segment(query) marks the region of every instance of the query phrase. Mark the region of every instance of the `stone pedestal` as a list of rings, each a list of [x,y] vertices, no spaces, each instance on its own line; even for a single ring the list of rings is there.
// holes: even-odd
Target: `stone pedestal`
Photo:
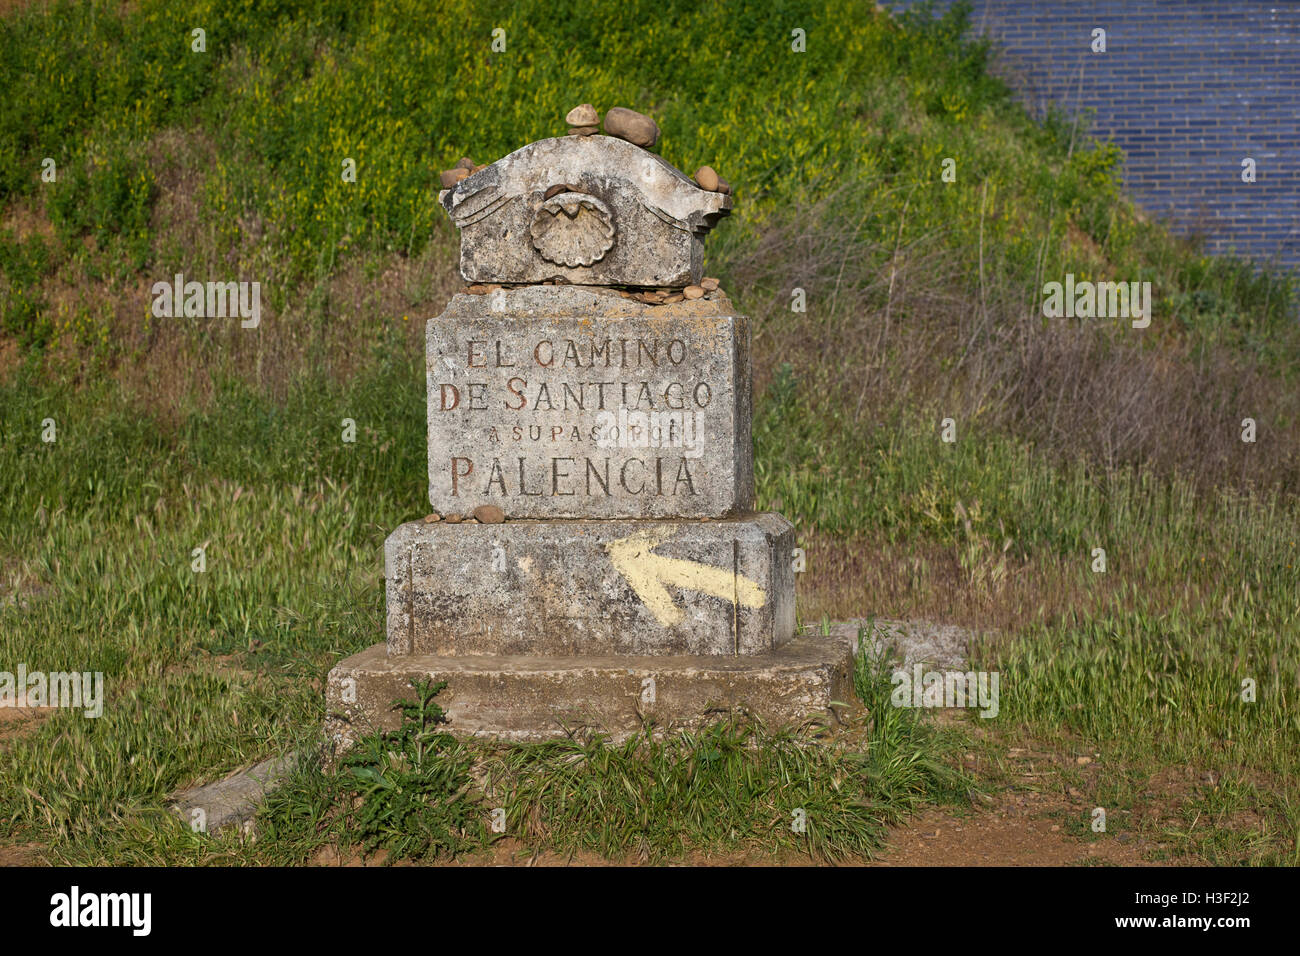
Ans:
[[[754,714],[775,727],[830,713],[831,705],[852,701],[852,641],[840,637],[800,636],[784,642],[778,651],[752,656],[627,655],[545,656],[503,655],[484,656],[390,655],[381,643],[341,662],[329,674],[327,688],[327,733],[344,750],[359,736],[374,730],[395,730],[400,721],[391,701],[412,696],[411,680],[427,679],[448,682],[437,701],[449,716],[448,732],[521,741],[561,737],[584,728],[595,729],[619,741],[653,723],[663,729],[695,728],[734,712]]]
[[[738,655],[771,652],[792,636],[795,624],[792,526],[778,515],[766,514],[708,522],[605,520],[512,520],[498,525],[413,522],[402,526],[386,541],[387,647],[391,655],[423,653],[454,656],[496,654],[562,655],[659,654]]]
[[[609,136],[535,142],[468,177],[440,197],[462,232],[462,273],[467,280],[504,283],[572,282],[482,288],[456,297],[427,327],[429,520],[402,525],[386,541],[387,640],[339,663],[328,676],[328,733],[343,748],[367,731],[397,726],[393,700],[411,696],[411,681],[426,678],[448,682],[438,701],[450,716],[449,732],[530,741],[590,727],[620,738],[645,726],[694,726],[739,708],[778,724],[821,714],[851,695],[852,646],[841,638],[795,637],[794,530],[780,515],[753,513],[750,328],[722,292],[692,288],[690,299],[651,305],[607,286],[681,285],[698,280],[703,235],[731,209],[731,198],[704,191],[658,157]],[[487,504],[501,510],[504,523],[461,520]]]

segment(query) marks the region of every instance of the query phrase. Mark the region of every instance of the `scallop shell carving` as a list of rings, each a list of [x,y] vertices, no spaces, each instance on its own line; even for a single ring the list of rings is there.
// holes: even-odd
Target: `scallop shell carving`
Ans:
[[[599,198],[584,193],[563,192],[547,200],[537,209],[529,228],[532,244],[545,260],[568,267],[589,266],[603,258],[613,246],[616,232],[611,211]]]

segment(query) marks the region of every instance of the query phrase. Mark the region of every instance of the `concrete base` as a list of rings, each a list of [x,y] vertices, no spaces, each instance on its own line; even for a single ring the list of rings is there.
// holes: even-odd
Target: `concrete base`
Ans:
[[[667,728],[688,728],[716,720],[730,710],[745,709],[773,726],[828,715],[832,704],[852,702],[852,639],[839,636],[798,636],[770,654],[743,656],[583,656],[579,657],[387,655],[386,644],[378,644],[341,662],[328,674],[326,733],[341,752],[370,731],[396,729],[401,718],[392,701],[414,697],[410,680],[425,678],[449,683],[436,700],[449,716],[448,733],[523,741],[562,737],[576,729],[591,728],[621,740],[643,728],[643,717]]]

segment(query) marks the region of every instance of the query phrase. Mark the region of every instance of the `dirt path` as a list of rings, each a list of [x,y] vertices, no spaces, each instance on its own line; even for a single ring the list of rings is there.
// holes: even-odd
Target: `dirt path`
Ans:
[[[890,834],[885,851],[870,865],[920,867],[967,866],[1070,866],[1085,865],[1142,866],[1169,865],[1150,862],[1146,855],[1158,847],[1143,839],[1121,834],[1092,841],[1068,835],[1055,820],[1066,807],[1054,803],[1047,795],[1034,794],[1041,799],[1009,799],[992,809],[958,815],[940,810],[927,810]]]
[[[992,808],[959,812],[940,809],[925,810],[907,823],[892,830],[881,853],[873,860],[845,860],[840,865],[884,867],[933,867],[1098,866],[1143,867],[1196,864],[1194,860],[1153,861],[1149,856],[1168,847],[1125,832],[1099,836],[1094,840],[1068,833],[1059,820],[1087,815],[1067,798],[1049,793],[1009,789],[995,796]],[[459,858],[451,866],[613,866],[642,864],[637,858],[613,861],[584,852],[571,857],[547,851],[533,856],[512,840],[504,840],[489,851]],[[752,853],[697,854],[667,863],[672,866],[743,866],[808,865],[808,858],[800,856],[777,857]],[[341,861],[334,848],[325,848],[317,854],[312,864],[327,866],[383,866],[382,854],[363,860],[351,854]]]

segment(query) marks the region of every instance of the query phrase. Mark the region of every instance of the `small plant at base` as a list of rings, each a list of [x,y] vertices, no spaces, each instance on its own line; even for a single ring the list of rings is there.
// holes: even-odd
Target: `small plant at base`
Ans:
[[[416,700],[397,700],[393,708],[402,710],[402,725],[395,731],[367,736],[340,763],[341,804],[350,808],[340,820],[339,835],[347,841],[360,844],[368,851],[387,850],[391,858],[426,858],[451,855],[479,848],[490,841],[470,774],[474,756],[458,739],[436,729],[448,719],[434,699],[446,683],[415,682]]]

